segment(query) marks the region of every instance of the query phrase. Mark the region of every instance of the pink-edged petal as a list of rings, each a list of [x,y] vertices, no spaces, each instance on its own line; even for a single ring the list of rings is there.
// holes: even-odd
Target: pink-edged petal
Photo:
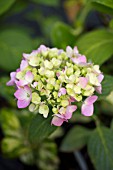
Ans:
[[[75,105],[69,105],[71,106],[67,106],[66,113],[65,112],[65,117],[66,119],[70,119],[72,116],[72,114],[75,110],[76,112],[77,106]]]
[[[76,64],[78,64],[78,58],[71,58],[72,61]]]
[[[104,75],[103,74],[99,74],[98,78],[97,76],[99,83],[101,83],[104,78]]]
[[[60,89],[58,93],[59,98],[61,95],[65,95],[66,93],[66,89],[64,88],[60,88]]]
[[[23,56],[25,59],[29,59],[30,55],[30,54],[23,53]]]
[[[11,79],[15,79],[16,75],[16,72],[11,72],[10,75]]]
[[[64,114],[56,114],[54,115],[62,119],[66,119],[65,118]]]
[[[28,71],[25,76],[25,80],[30,83],[32,83],[32,82],[34,78],[34,76],[31,71]]]
[[[23,88],[21,88],[17,90],[14,94],[15,97],[19,100],[23,100],[27,98],[27,94]]]
[[[79,53],[78,48],[75,46],[73,50],[75,55]]]
[[[16,70],[16,74],[18,72],[20,72],[20,68],[17,68]]]
[[[6,84],[7,86],[11,86],[15,85],[15,80],[9,80]]]
[[[84,116],[92,116],[93,114],[94,108],[93,104],[89,105],[83,104],[81,108],[81,111]]]
[[[72,102],[76,102],[75,98],[71,96],[69,99],[70,104]]]
[[[63,119],[56,116],[54,116],[51,123],[52,124],[56,126],[61,126],[63,124],[64,120]]]
[[[63,52],[65,51],[61,49],[58,51],[58,55],[59,55]]]
[[[23,53],[23,57],[28,60],[29,60],[31,56],[32,56],[32,57],[37,55],[38,54],[38,50],[34,50],[29,54]]]
[[[20,81],[16,81],[16,85],[20,87],[22,87],[28,84],[29,83],[25,80],[18,80]]]
[[[60,73],[56,73],[56,76],[59,77],[60,75]]]
[[[47,48],[45,45],[40,45],[39,49],[38,47],[38,52],[44,52],[48,49]]]
[[[79,83],[82,88],[84,89],[86,86],[88,82],[88,79],[84,77],[80,77],[79,79]]]
[[[83,54],[82,56],[79,56],[78,59],[78,63],[86,63],[87,61],[86,62],[86,58]]]
[[[66,52],[68,57],[71,58],[73,53],[73,49],[69,46],[66,47]]]
[[[94,103],[98,98],[98,96],[94,95],[92,96],[91,96],[85,99],[84,103],[88,105],[90,105]]]
[[[13,86],[14,85],[14,81],[10,80],[5,84],[8,86]]]
[[[99,86],[95,87],[96,92],[100,94],[102,93],[102,86]]]
[[[20,65],[20,69],[21,71],[25,69],[28,65],[28,62],[26,60],[22,60]]]
[[[30,85],[34,88],[38,85],[38,82],[34,82],[34,83]]]
[[[31,95],[31,91],[32,92],[30,87],[26,85],[25,87],[24,85],[24,89],[27,94]]]
[[[18,100],[17,103],[18,108],[25,108],[30,104],[30,100]]]
[[[15,78],[16,80],[15,76],[16,78],[16,72],[11,72],[10,74],[11,80],[6,83],[7,86],[13,86],[15,83]]]
[[[60,90],[63,96],[64,95],[66,94],[66,89],[64,88],[60,88]]]

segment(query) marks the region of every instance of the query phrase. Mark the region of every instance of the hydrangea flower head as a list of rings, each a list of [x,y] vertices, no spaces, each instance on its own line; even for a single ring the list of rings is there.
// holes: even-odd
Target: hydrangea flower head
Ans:
[[[71,118],[73,113],[77,110],[77,102],[82,103],[81,108],[81,113],[85,116],[89,116],[93,115],[94,109],[93,103],[99,98],[95,95],[95,91],[100,94],[102,93],[102,87],[101,83],[104,77],[104,76],[100,70],[98,65],[94,65],[93,63],[87,61],[86,56],[80,54],[76,46],[73,50],[70,46],[67,46],[66,51],[61,49],[53,48],[49,48],[43,45],[41,45],[38,49],[28,54],[23,53],[23,57],[19,68],[14,72],[10,73],[11,79],[7,84],[9,86],[16,86],[16,91],[14,94],[17,100],[17,104],[18,108],[26,108],[28,105],[30,111],[39,113],[46,119],[50,113],[51,114],[52,120],[51,124],[57,126],[62,126],[63,122],[67,122]],[[52,113],[51,113],[50,109],[52,107]]]

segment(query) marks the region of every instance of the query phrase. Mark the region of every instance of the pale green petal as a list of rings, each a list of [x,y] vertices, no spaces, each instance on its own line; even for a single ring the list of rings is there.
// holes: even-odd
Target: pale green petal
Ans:
[[[41,101],[41,99],[38,93],[34,92],[32,94],[32,103],[37,104],[39,104]]]
[[[42,116],[46,118],[47,118],[49,111],[49,107],[47,105],[43,104],[39,106],[39,113],[44,115]]]

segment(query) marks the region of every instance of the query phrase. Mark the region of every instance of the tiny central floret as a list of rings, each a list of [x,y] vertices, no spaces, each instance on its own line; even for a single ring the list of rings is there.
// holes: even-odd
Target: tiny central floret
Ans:
[[[93,63],[89,63],[84,55],[80,55],[76,46],[73,50],[69,45],[66,49],[66,51],[62,50],[63,49],[51,48],[51,49],[43,45],[41,45],[38,49],[29,54],[23,54],[23,58],[21,62],[20,67],[16,71],[11,73],[11,80],[6,84],[10,86],[15,85],[17,90],[14,95],[17,99],[17,104],[18,108],[24,108],[28,106],[30,111],[35,112],[42,114],[46,119],[50,113],[50,108],[52,108],[53,116],[52,120],[52,124],[57,126],[61,126],[65,120],[66,122],[72,117],[72,113],[77,109],[76,103],[85,100],[82,105],[81,110],[82,114],[86,116],[92,116],[94,108],[93,107],[93,103],[99,98],[93,92],[102,93],[102,88],[101,83],[104,77],[100,70],[98,65],[94,65]]]

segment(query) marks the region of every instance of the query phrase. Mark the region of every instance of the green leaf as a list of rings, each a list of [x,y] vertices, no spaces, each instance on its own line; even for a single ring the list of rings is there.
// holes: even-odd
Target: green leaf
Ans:
[[[66,152],[70,152],[74,151],[78,149],[80,149],[86,145],[88,138],[91,132],[92,131],[90,131],[87,129],[81,126],[76,126],[74,127],[68,132],[66,136],[63,140],[62,144],[61,145],[61,151]]]
[[[1,146],[3,154],[4,154],[11,158],[19,157],[19,156],[29,152],[31,151],[29,147],[28,146],[26,147],[24,143],[25,142],[21,140],[16,138],[6,137],[2,140],[2,145]]]
[[[113,53],[113,32],[108,30],[101,29],[99,30],[93,31],[89,33],[87,33],[79,38],[77,42],[76,43],[77,47],[78,45],[78,49],[79,49],[81,54],[85,54],[88,59],[93,61],[96,64],[101,64],[103,63],[111,57]]]
[[[103,94],[99,95],[99,99],[101,99],[102,97],[102,99],[109,95],[110,93],[113,89],[113,77],[108,75],[105,75],[104,79],[102,83],[102,93]]]
[[[0,0],[0,15],[7,11],[10,7],[14,4],[15,0]]]
[[[8,103],[9,103],[11,104],[9,105],[16,106],[16,103],[14,99],[14,94],[15,90],[14,87],[10,87],[10,89],[8,85],[7,87],[6,84],[9,80],[11,78],[7,77],[1,77],[0,80],[0,96],[5,99]]]
[[[111,93],[106,97],[106,101],[108,101],[110,104],[113,105],[113,90],[111,91]],[[112,88],[113,89],[113,88]]]
[[[60,2],[58,1],[60,0],[32,0],[33,2],[45,5],[52,6],[58,6]]]
[[[79,111],[78,114],[76,110],[76,114],[73,114],[72,119],[71,117],[70,122],[77,122],[84,123],[88,123],[92,121],[92,118],[90,117],[83,116]]]
[[[98,10],[102,12],[113,14],[113,1],[111,0],[91,0],[93,6]]]
[[[1,67],[6,70],[9,71],[14,70],[18,68],[21,60],[22,58],[22,53],[25,52],[30,52],[32,49],[32,41],[28,35],[24,32],[23,31],[15,30],[11,29],[13,30],[5,30],[1,32],[0,33],[0,61],[1,59],[0,63],[0,67]]]
[[[29,130],[29,138],[31,142],[38,143],[42,141],[42,140],[46,138],[53,132],[57,129],[57,127],[52,125],[51,124],[51,116],[47,118],[45,118],[41,115],[39,113],[32,119],[31,124]]]
[[[65,24],[60,22],[57,22],[53,27],[51,34],[51,38],[52,44],[56,47],[65,49],[67,47],[65,46],[71,45],[69,46],[74,46],[75,42],[75,34],[74,36],[72,28]]]
[[[113,131],[113,118],[110,125],[111,130]]]
[[[111,19],[109,23],[109,26],[112,30],[113,28],[113,19]]]
[[[91,159],[94,165],[96,170],[113,170],[113,132],[109,129],[105,127],[98,127],[92,134],[89,139],[88,146],[88,152]]]
[[[9,129],[13,131],[18,131],[19,128],[20,130],[20,123],[16,115],[12,110],[6,109],[2,109],[0,113],[0,122],[3,130],[6,135],[9,135],[7,132]]]

